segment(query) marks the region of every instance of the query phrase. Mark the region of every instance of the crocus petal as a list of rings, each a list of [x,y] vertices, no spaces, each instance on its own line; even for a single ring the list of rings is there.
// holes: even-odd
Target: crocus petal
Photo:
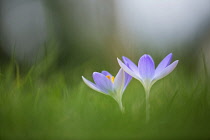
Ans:
[[[157,74],[161,73],[161,71],[165,69],[170,63],[172,59],[172,53],[169,54],[160,62],[155,71],[155,75],[159,75]]]
[[[117,93],[121,93],[123,91],[125,80],[125,74],[123,70],[122,71],[122,67],[117,74],[114,81],[114,88]]]
[[[122,56],[122,60],[123,59],[125,65],[129,68],[136,73],[138,73],[138,69],[137,65],[133,63],[130,59],[124,56]]]
[[[138,66],[139,72],[142,79],[152,79],[155,73],[155,65],[153,60],[151,56],[146,54],[142,56],[139,61]]]
[[[131,76],[141,81],[141,79],[139,75],[139,73],[136,73],[127,67],[121,60],[117,58],[119,64],[122,69]]]
[[[104,75],[100,73],[96,72],[94,72],[93,75],[94,82],[95,82],[97,87],[101,90],[106,93],[108,93],[113,90],[112,86],[113,88],[111,81]]]
[[[123,91],[125,90],[127,86],[130,82],[132,78],[133,77],[128,74],[129,73],[124,72],[125,74],[125,81]]]
[[[104,93],[98,88],[97,87],[94,83],[93,83],[82,76],[83,81],[87,84],[85,85],[87,85],[94,90],[99,92]]]
[[[163,71],[162,69],[162,72],[156,75],[155,74],[154,80],[156,81],[164,77],[170,73],[174,70],[178,63],[178,60],[175,61],[164,69]]]
[[[102,71],[101,73],[106,76],[108,75],[113,76],[107,71]]]

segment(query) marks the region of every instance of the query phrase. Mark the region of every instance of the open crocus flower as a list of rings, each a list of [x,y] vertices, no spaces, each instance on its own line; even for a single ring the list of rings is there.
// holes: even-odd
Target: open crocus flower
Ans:
[[[129,59],[125,57],[123,57],[124,64],[121,60],[118,59],[118,62],[122,69],[130,75],[141,82],[143,85],[146,92],[146,111],[148,112],[150,111],[147,111],[149,107],[149,97],[150,89],[155,82],[162,78],[166,76],[174,70],[178,63],[178,60],[177,60],[172,63],[171,64],[172,57],[172,53],[170,53],[160,62],[156,69],[155,70],[155,65],[153,60],[151,56],[147,54],[144,55],[139,59],[138,66],[135,64]],[[147,120],[149,115],[147,112]]]
[[[165,57],[160,63],[155,70],[155,65],[153,60],[151,56],[146,54],[141,57],[138,63],[138,67],[129,59],[125,57],[123,57],[124,63],[120,60],[118,58],[118,62],[122,69],[130,75],[140,81],[143,85],[145,89],[145,90],[149,90],[154,83],[160,79],[166,76],[174,70],[178,63],[178,60],[177,60],[170,64],[172,57],[172,53],[171,53]]]
[[[94,72],[93,75],[93,79],[95,83],[93,83],[88,80],[82,76],[83,81],[91,88],[97,91],[105,94],[108,95],[112,96],[117,102],[118,103],[120,108],[123,113],[124,109],[124,108],[122,104],[122,96],[124,91],[132,78],[131,76],[126,73],[121,69],[120,69],[116,76],[117,77],[112,76],[109,72],[105,71],[100,72],[102,73],[96,72]]]

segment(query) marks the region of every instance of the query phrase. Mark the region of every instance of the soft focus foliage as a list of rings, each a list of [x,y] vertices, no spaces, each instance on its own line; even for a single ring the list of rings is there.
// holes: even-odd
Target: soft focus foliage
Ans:
[[[151,109],[151,120],[147,125],[145,122],[145,94],[143,88],[137,80],[132,80],[125,92],[122,100],[125,107],[125,114],[122,115],[116,102],[112,99],[96,92],[86,86],[81,79],[81,75],[89,73],[96,69],[103,70],[103,67],[99,65],[97,69],[94,65],[99,63],[99,60],[89,61],[71,69],[54,69],[52,72],[54,55],[52,56],[48,55],[49,57],[33,66],[29,71],[24,74],[19,73],[18,66],[14,60],[5,67],[1,66],[0,93],[0,135],[1,139],[91,139],[139,139],[143,138],[160,139],[178,139],[183,138],[187,139],[198,138],[209,138],[210,123],[209,86],[209,78],[203,64],[200,71],[196,72],[191,75],[185,73],[183,65],[180,63],[179,67],[169,76],[154,85],[151,91],[150,97]],[[116,73],[118,69],[108,67],[107,69]]]

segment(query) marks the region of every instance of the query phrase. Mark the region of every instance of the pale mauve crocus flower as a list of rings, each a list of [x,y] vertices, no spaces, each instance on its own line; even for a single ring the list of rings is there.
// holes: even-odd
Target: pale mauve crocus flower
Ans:
[[[147,54],[145,54],[139,59],[138,66],[135,64],[129,59],[125,57],[123,57],[124,64],[119,58],[118,61],[118,62],[122,69],[130,75],[141,82],[144,87],[146,94],[146,119],[148,122],[149,118],[149,96],[150,90],[153,84],[157,81],[161,79],[166,76],[174,70],[178,63],[178,60],[177,60],[172,63],[171,64],[172,57],[172,53],[170,53],[161,61],[157,67],[156,69],[155,66],[155,65],[153,60],[151,56]]]
[[[112,97],[116,100],[119,105],[120,108],[122,112],[124,112],[124,108],[122,104],[122,98],[124,91],[132,78],[132,77],[125,72],[124,73],[123,69],[120,69],[116,76],[117,77],[112,76],[109,72],[105,71],[100,72],[102,73],[96,72],[94,72],[92,76],[95,83],[93,83],[82,76],[83,81],[91,88],[96,91],[97,91],[106,95],[108,95]]]

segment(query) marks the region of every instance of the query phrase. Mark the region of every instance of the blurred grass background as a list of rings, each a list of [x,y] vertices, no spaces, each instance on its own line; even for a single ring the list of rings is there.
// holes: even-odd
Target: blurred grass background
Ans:
[[[0,133],[1,139],[172,139],[205,139],[209,138],[210,123],[209,88],[209,78],[203,62],[200,70],[191,74],[186,74],[181,60],[175,71],[171,74],[154,85],[151,91],[150,101],[151,105],[151,120],[147,125],[145,122],[145,93],[141,84],[136,79],[132,80],[125,92],[123,98],[123,103],[125,107],[125,114],[121,113],[116,102],[110,97],[96,92],[85,85],[81,79],[81,75],[91,78],[92,72],[96,70],[102,70],[103,64],[96,68],[95,64],[102,62],[98,60],[90,61],[70,69],[50,70],[55,66],[50,62],[55,56],[49,56],[42,61],[32,66],[28,71],[23,74],[20,73],[18,64],[13,60],[5,67],[1,67],[0,92]],[[119,67],[117,69],[107,66],[107,70],[112,71],[114,75]]]
[[[209,85],[210,79],[209,75],[210,69],[210,2],[205,0],[195,1],[188,0],[178,1],[142,1],[132,0],[128,2],[124,1],[90,0],[81,1],[31,0],[27,1],[21,0],[0,0],[0,84],[0,139],[84,139],[158,139],[210,139],[210,96]],[[115,75],[120,68],[116,59],[125,56],[137,63],[139,58],[146,53],[151,55],[157,65],[167,54],[172,52],[175,60],[179,60],[178,66],[171,74],[157,82],[152,88],[150,97],[151,111],[151,119],[149,123],[145,123],[145,93],[141,84],[135,78],[131,81],[123,95],[123,104],[125,108],[125,114],[121,113],[117,104],[112,98],[96,92],[86,86],[82,80],[82,75],[91,81],[93,72],[106,70]]]

